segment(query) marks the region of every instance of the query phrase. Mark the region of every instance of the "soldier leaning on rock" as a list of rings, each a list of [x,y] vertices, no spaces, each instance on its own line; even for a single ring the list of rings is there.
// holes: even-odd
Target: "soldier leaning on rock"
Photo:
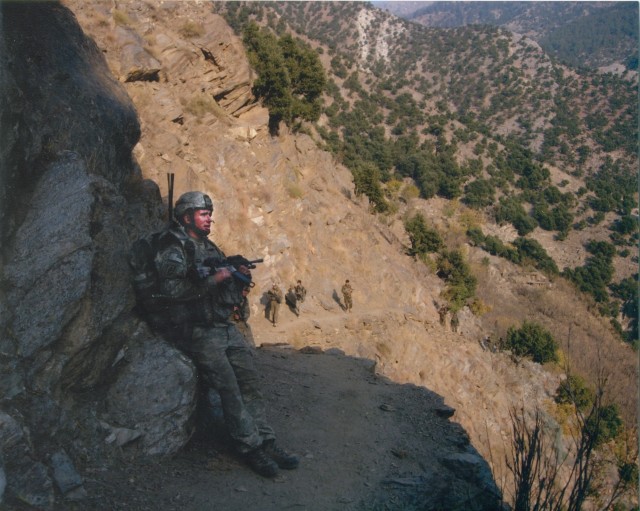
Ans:
[[[182,195],[176,203],[174,212],[177,222],[173,224],[166,242],[156,255],[155,262],[158,271],[161,291],[170,303],[168,311],[175,325],[182,326],[182,334],[173,340],[178,348],[191,358],[201,375],[201,381],[213,387],[220,395],[226,424],[235,447],[253,470],[265,477],[276,477],[279,468],[292,469],[298,466],[298,459],[275,445],[275,433],[266,420],[264,403],[251,349],[233,322],[234,307],[241,305],[243,287],[227,267],[203,273],[203,262],[209,258],[224,259],[225,255],[208,237],[211,228],[213,207],[210,197],[200,192],[189,192]],[[249,277],[250,273],[245,265],[237,269]]]

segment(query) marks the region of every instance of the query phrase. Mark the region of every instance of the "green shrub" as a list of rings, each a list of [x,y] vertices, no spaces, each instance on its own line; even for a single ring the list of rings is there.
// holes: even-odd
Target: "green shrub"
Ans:
[[[621,312],[629,320],[628,329],[624,334],[624,340],[632,345],[637,350],[639,337],[638,324],[638,319],[640,316],[638,308],[638,273],[635,273],[633,276],[624,278],[618,283],[614,283],[609,286],[614,296],[622,302]]]
[[[351,170],[354,177],[355,191],[357,195],[365,194],[368,197],[374,211],[381,213],[386,212],[389,207],[384,195],[380,182],[379,170],[371,163],[366,162]]]
[[[638,231],[638,220],[630,215],[624,215],[614,221],[609,229],[620,234],[625,235],[632,234]]]
[[[616,252],[614,245],[603,241],[595,241],[591,240],[586,244],[586,248],[592,255],[588,258],[584,266],[573,269],[565,268],[563,275],[572,280],[581,291],[591,294],[598,303],[607,303],[609,298],[607,288],[614,274],[613,257]]]
[[[556,351],[557,345],[551,334],[539,324],[525,320],[520,328],[509,327],[507,334],[506,348],[511,350],[515,355],[519,356],[530,357],[533,361],[541,364],[558,360]]]
[[[254,82],[253,93],[262,100],[269,111],[269,126],[272,134],[276,134],[280,120],[291,126],[296,118],[315,122],[319,117],[322,110],[322,93],[327,85],[326,77],[317,53],[300,40],[286,34],[279,38],[266,29],[262,29],[252,21],[245,27],[243,37],[250,64],[256,69],[258,76]]]
[[[465,185],[465,194],[463,201],[468,205],[473,208],[479,209],[493,204],[495,200],[495,189],[491,182],[484,179],[478,179]]]
[[[588,432],[592,435],[596,446],[607,442],[617,437],[622,430],[623,424],[619,414],[616,404],[611,404],[593,410],[586,420],[585,427]]]
[[[572,404],[580,410],[585,411],[593,404],[594,394],[592,390],[588,388],[584,379],[579,376],[569,374],[566,380],[562,381],[556,390],[555,401],[559,404]]]
[[[466,305],[467,301],[474,297],[477,284],[477,279],[472,274],[469,266],[464,259],[464,257],[459,250],[448,251],[444,249],[440,254],[437,261],[437,273],[439,277],[446,281],[447,286],[443,294],[445,298],[449,301],[451,311],[456,312]]]
[[[480,227],[474,227],[469,228],[466,233],[467,236],[473,245],[482,247],[484,243],[485,239],[484,233]]]
[[[427,226],[426,222],[422,213],[416,213],[413,217],[405,222],[405,229],[409,236],[412,245],[410,251],[410,255],[421,255],[436,252],[443,247],[443,240],[439,233],[434,229]]]
[[[519,235],[524,236],[534,230],[537,225],[536,220],[527,214],[522,204],[521,199],[514,197],[501,197],[494,211],[495,219],[497,223],[508,222],[512,224],[517,230]]]
[[[528,261],[536,268],[549,274],[558,274],[558,269],[554,260],[549,256],[544,248],[537,240],[521,237],[514,240],[513,244],[517,250],[519,261],[524,262]]]

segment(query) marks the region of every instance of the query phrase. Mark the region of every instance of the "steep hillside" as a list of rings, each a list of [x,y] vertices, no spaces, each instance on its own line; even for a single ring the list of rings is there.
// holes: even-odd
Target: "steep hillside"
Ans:
[[[93,2],[89,4],[66,0],[86,32],[97,42],[115,76],[123,83],[139,114],[143,133],[134,153],[144,176],[157,182],[166,197],[166,172],[176,173],[176,194],[195,188],[211,193],[215,203],[214,239],[228,252],[264,258],[264,264],[254,271],[257,285],[251,295],[254,334],[259,345],[286,343],[294,347],[339,348],[349,355],[376,361],[376,371],[396,382],[426,386],[444,397],[484,458],[491,461],[494,473],[507,478],[504,460],[509,447],[510,409],[514,406],[540,407],[553,413],[552,398],[561,376],[557,370],[522,360],[515,364],[507,353],[492,353],[480,340],[505,336],[507,329],[526,319],[541,323],[553,333],[573,368],[587,375],[596,365],[611,375],[607,395],[618,402],[627,421],[635,421],[637,359],[632,350],[617,339],[606,318],[598,316],[589,300],[577,299],[575,289],[562,280],[510,262],[469,244],[465,231],[470,224],[509,241],[515,238],[511,226],[501,226],[462,203],[440,197],[399,199],[396,214],[372,216],[366,196],[355,194],[352,174],[330,153],[318,148],[319,138],[289,132],[284,125],[276,138],[268,133],[268,113],[251,94],[253,75],[240,40],[208,3]],[[450,246],[461,249],[478,280],[477,294],[483,314],[473,314],[468,306],[460,310],[457,333],[439,321],[438,310],[446,284],[425,265],[406,254],[410,242],[403,225],[403,216],[420,210],[443,235]],[[491,89],[477,98],[471,94],[473,81],[446,72],[467,61],[463,50],[437,62],[438,69],[428,68],[430,90],[424,92],[425,112],[432,112],[441,96],[430,96],[435,89],[448,90],[451,105],[469,95],[471,108],[488,115],[487,126],[509,134],[519,111],[528,113],[534,123],[548,128],[552,114],[564,108],[550,97],[541,96],[539,105],[512,104],[504,109],[491,99],[507,90]],[[347,17],[348,2],[335,17],[324,7],[310,2],[304,7],[315,13],[316,30],[349,35],[350,42],[335,38],[333,45],[352,49],[353,69],[362,69],[385,51],[384,39],[374,37],[375,20],[365,12]],[[264,319],[264,293],[275,282],[285,289],[300,278],[309,291],[299,318],[285,308],[275,329]],[[466,48],[495,45],[500,54],[524,58],[528,51],[534,55],[530,68],[547,61],[530,43],[491,31],[477,31]],[[572,244],[554,244],[549,233],[536,231],[536,236],[549,239],[548,250],[561,263],[575,265],[585,260],[580,238]],[[343,313],[339,289],[346,278],[354,284],[354,313]],[[427,43],[438,52],[465,39],[429,32]],[[401,41],[407,28],[390,19],[384,29]],[[559,167],[551,178],[557,183],[565,179],[577,188],[581,183]],[[388,57],[389,65],[408,66],[397,46]],[[444,121],[447,144],[456,129],[465,131],[458,121]],[[545,80],[524,70],[528,85],[535,88]],[[607,155],[594,150],[588,164],[594,169]],[[624,164],[634,160],[622,147],[614,150]],[[544,64],[542,74],[551,81],[553,71]],[[422,71],[410,76],[416,84],[425,78]],[[575,135],[582,143],[592,145],[582,132]],[[539,145],[544,137],[540,132],[530,143]],[[301,28],[311,42],[313,30]],[[424,140],[437,140],[437,135],[426,133]],[[496,71],[489,66],[476,73]],[[472,144],[458,143],[472,152]],[[556,91],[555,81],[545,87]],[[356,99],[343,94],[348,104]],[[335,25],[340,18],[347,26]]]
[[[543,271],[549,255],[565,275],[595,274],[589,249],[591,241],[603,242],[614,254],[610,262],[614,282],[637,283],[637,197],[634,184],[637,180],[635,80],[622,81],[608,75],[605,81],[556,64],[529,41],[491,29],[425,30],[356,3],[290,3],[213,4],[238,30],[242,20],[255,19],[279,31],[288,26],[315,47],[335,84],[328,87],[329,101],[317,129],[326,148],[353,171],[356,189],[365,190],[376,210],[404,243],[408,242],[402,223],[419,211],[426,214],[429,224],[446,238],[449,249],[471,244],[483,247],[476,260],[477,264],[490,254],[513,261],[508,247],[529,246],[536,255],[524,255],[520,262],[526,273],[531,266]],[[486,314],[480,317],[485,332],[501,338],[515,318],[536,317],[528,304],[510,318]],[[622,130],[623,147],[603,146],[599,132],[584,114],[574,114],[580,108]],[[568,341],[575,332],[561,320],[550,329]],[[617,310],[603,294],[595,303],[605,316]],[[616,317],[633,330],[633,300],[623,307],[630,315]],[[634,227],[622,238],[613,233],[624,217]],[[553,267],[538,283],[550,278],[560,287],[566,287]],[[487,303],[489,309],[502,300],[494,295]],[[468,235],[473,228],[483,236],[477,240]],[[584,293],[578,299],[589,304],[593,298]],[[584,337],[599,337],[592,327]],[[600,346],[600,342],[585,341],[587,346]],[[537,281],[524,276],[519,282]],[[429,201],[414,200],[416,194]]]
[[[241,19],[257,19],[279,30],[286,25],[315,47],[330,76],[327,103],[317,129],[327,148],[361,180],[355,184],[370,197],[379,213],[400,208],[397,195],[402,199],[409,189],[396,181],[410,179],[422,198],[458,199],[496,223],[513,225],[519,236],[531,236],[553,255],[560,270],[582,264],[587,256],[585,245],[590,240],[612,240],[620,248],[614,262],[616,282],[635,273],[637,226],[631,235],[616,235],[621,220],[638,225],[633,210],[638,198],[634,193],[637,176],[637,80],[632,76],[622,80],[612,76],[584,75],[554,62],[530,40],[486,27],[449,30],[423,29],[357,3],[288,3],[214,4],[238,28]],[[501,241],[512,242],[517,236],[511,235]],[[374,189],[378,181],[383,191]]]
[[[515,408],[528,417],[538,408],[554,433],[564,426],[562,409],[552,399],[563,376],[558,365],[542,365],[498,350],[494,341],[527,318],[547,327],[559,342],[572,371],[609,376],[606,401],[615,400],[628,424],[633,424],[636,390],[636,358],[628,345],[619,342],[608,322],[558,277],[493,256],[470,241],[467,228],[480,226],[501,239],[514,239],[510,225],[496,225],[483,211],[442,196],[395,193],[392,181],[385,182],[386,199],[395,207],[377,215],[340,155],[320,136],[322,126],[282,124],[277,136],[269,132],[270,113],[253,97],[257,78],[246,57],[244,45],[208,2],[67,2],[82,26],[58,3],[0,3],[0,78],[7,93],[1,100],[2,281],[0,286],[0,501],[24,509],[159,508],[199,509],[215,500],[245,510],[248,497],[263,501],[264,509],[283,509],[287,504],[311,509],[491,509],[495,478],[510,499],[509,473],[504,464],[512,445],[510,414]],[[251,298],[257,353],[282,440],[304,456],[303,468],[275,484],[256,480],[226,453],[200,439],[186,448],[197,401],[196,369],[169,344],[151,333],[132,312],[133,298],[125,259],[130,241],[160,225],[160,191],[166,197],[166,172],[175,172],[177,194],[195,188],[210,192],[215,201],[214,237],[227,252],[263,258]],[[403,220],[417,211],[436,227],[446,249],[458,252],[477,282],[476,296],[457,311],[457,328],[439,307],[452,297],[436,253],[422,258],[406,254],[412,248]],[[300,277],[309,291],[299,316],[283,309],[276,328],[263,317],[264,293],[274,281],[286,287]],[[361,52],[344,44],[361,66],[373,50],[367,36],[376,21],[369,9],[352,11],[357,29],[344,32]],[[452,153],[447,149],[461,120],[443,118],[422,134],[426,154],[435,146],[451,165]],[[354,312],[343,312],[340,287],[347,277],[354,284]],[[371,84],[350,80],[355,95],[344,102],[355,107]],[[611,123],[625,124],[624,109],[613,101]],[[622,166],[630,158],[617,144],[610,152]],[[309,3],[332,26],[335,12]],[[382,101],[388,114],[411,102]],[[404,175],[398,189],[411,190],[418,180]],[[456,47],[445,33],[430,41]],[[108,471],[111,460],[121,456],[120,470]],[[345,134],[381,133],[364,124],[359,131]],[[481,149],[488,165],[493,148]],[[371,148],[365,144],[358,147],[362,156]]]

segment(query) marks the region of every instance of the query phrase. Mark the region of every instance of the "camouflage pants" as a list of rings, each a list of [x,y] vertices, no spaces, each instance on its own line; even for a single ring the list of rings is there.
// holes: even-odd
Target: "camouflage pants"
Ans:
[[[351,295],[349,295],[345,294],[344,297],[345,306],[345,310],[349,310],[352,309],[352,299]]]
[[[269,320],[274,324],[276,324],[278,319],[278,313],[280,304],[276,301],[274,300],[270,302],[269,309]]]
[[[251,348],[255,348],[255,340],[251,328],[246,321],[238,320],[235,324],[238,331],[242,334],[245,339],[247,343]]]
[[[194,327],[192,337],[190,341],[180,343],[179,348],[193,361],[206,384],[214,388],[220,395],[226,426],[239,452],[246,453],[260,446],[265,441],[275,439],[274,431],[266,421],[264,401],[260,389],[260,384],[252,353],[244,338],[234,325],[220,327]]]

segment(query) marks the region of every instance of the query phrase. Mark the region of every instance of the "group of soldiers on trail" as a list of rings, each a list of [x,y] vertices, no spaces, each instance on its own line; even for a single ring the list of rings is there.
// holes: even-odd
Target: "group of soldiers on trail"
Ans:
[[[186,192],[170,207],[169,224],[165,229],[137,241],[132,247],[130,259],[132,281],[138,304],[137,309],[151,328],[191,359],[198,371],[202,383],[219,394],[226,426],[235,450],[256,473],[269,478],[277,476],[280,469],[296,469],[300,458],[277,446],[275,433],[267,421],[264,401],[254,360],[255,341],[249,324],[250,310],[248,296],[253,286],[250,270],[262,259],[251,261],[239,255],[227,257],[210,239],[214,206],[210,196],[198,191]],[[286,301],[297,317],[300,313],[300,305],[305,301],[307,292],[300,279],[288,289]],[[283,294],[275,282],[267,293],[269,321],[276,327]],[[352,312],[352,287],[347,279],[342,288],[345,311]]]
[[[275,432],[267,421],[259,376],[254,364],[254,357],[248,325],[249,309],[247,297],[252,284],[250,268],[254,262],[239,256],[228,257],[208,238],[212,225],[213,203],[209,196],[201,192],[186,192],[176,201],[169,227],[145,240],[140,240],[133,246],[130,262],[133,272],[133,284],[141,311],[149,325],[192,360],[199,373],[201,382],[219,394],[226,426],[234,448],[251,469],[262,476],[272,478],[277,476],[280,469],[296,469],[300,459],[277,445]],[[147,242],[146,247],[152,250],[140,250],[141,242]],[[151,270],[144,266],[143,261],[147,262]]]
[[[297,280],[296,285],[290,285],[284,298],[285,302],[297,317],[301,314],[300,306],[306,300],[306,289],[302,284],[301,280]],[[267,292],[267,317],[274,327],[277,326],[279,307],[283,300],[283,293],[275,282]],[[351,312],[353,305],[352,297],[353,289],[348,278],[347,278],[341,289],[343,297],[343,303],[342,308],[347,312]]]
[[[136,293],[138,309],[151,328],[191,359],[198,371],[202,383],[219,394],[227,429],[235,450],[256,473],[269,478],[277,476],[280,469],[296,469],[300,458],[277,446],[275,432],[267,422],[259,378],[254,362],[255,341],[249,324],[250,310],[248,296],[253,286],[250,270],[262,259],[251,261],[239,255],[228,257],[209,239],[214,207],[211,198],[202,192],[195,191],[182,194],[173,208],[170,201],[170,226],[134,243],[131,253],[132,284]],[[276,282],[266,293],[269,321],[276,327],[280,305],[284,299],[294,313],[299,317],[307,292],[300,279],[289,287],[285,297]],[[340,307],[350,314],[353,306],[351,282],[347,278],[341,288],[343,302]],[[457,317],[445,306],[439,309],[441,322],[450,324],[453,331],[457,331]]]

